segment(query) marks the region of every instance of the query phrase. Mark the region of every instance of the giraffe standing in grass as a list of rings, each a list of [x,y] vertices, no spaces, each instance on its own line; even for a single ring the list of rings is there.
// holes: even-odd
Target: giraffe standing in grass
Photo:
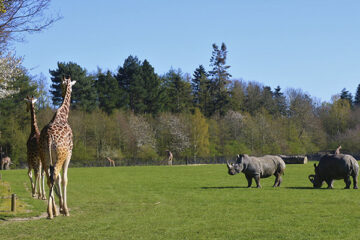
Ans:
[[[40,136],[40,154],[42,163],[46,173],[48,186],[49,186],[49,195],[47,211],[49,220],[60,214],[56,207],[54,195],[54,189],[60,200],[60,212],[66,216],[69,216],[69,210],[67,204],[67,187],[68,179],[67,175],[69,163],[71,158],[73,146],[73,137],[72,130],[68,122],[68,116],[70,107],[72,87],[77,81],[71,81],[71,77],[63,77],[62,84],[63,103],[56,112],[53,118],[42,130]],[[62,168],[63,172],[63,180],[60,173],[60,172]],[[61,182],[63,188],[61,190]],[[54,187],[56,183],[57,188]]]
[[[168,165],[172,165],[173,159],[173,154],[170,152],[172,151],[166,150],[168,158]]]
[[[110,166],[116,167],[115,166],[115,161],[110,158],[111,157],[106,157],[106,158],[109,162]]]
[[[34,97],[30,98],[28,97],[24,99],[27,104],[27,111],[31,113],[31,132],[27,142],[27,149],[28,171],[28,175],[31,183],[32,193],[32,197],[36,197],[36,194],[38,194],[38,198],[45,200],[46,198],[45,194],[44,177],[45,179],[44,173],[41,162],[39,150],[40,132],[38,128],[36,118],[34,105],[37,100]],[[34,173],[35,180],[33,180],[32,169]]]

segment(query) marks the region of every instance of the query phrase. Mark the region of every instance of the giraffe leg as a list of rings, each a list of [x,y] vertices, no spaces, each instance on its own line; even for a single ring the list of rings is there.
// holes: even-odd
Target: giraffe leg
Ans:
[[[68,155],[63,167],[63,193],[64,205],[63,203],[64,211],[64,215],[66,216],[70,216],[69,211],[67,205],[67,186],[68,180],[67,175],[68,167],[71,157],[72,153],[71,150],[68,154]]]
[[[41,192],[37,189],[40,188],[39,180],[40,174],[39,176],[39,171],[35,169],[34,170],[35,179],[34,184],[35,195],[33,195],[34,198],[37,194],[38,198],[40,198]]]
[[[32,195],[32,197],[35,197],[35,191],[33,179],[32,174],[32,169],[29,165],[28,171],[28,175],[31,183]]]
[[[62,182],[61,178],[61,174],[59,173],[57,178],[56,185],[57,189],[56,187],[56,193],[59,198],[59,205],[60,213],[63,213],[64,212],[63,205],[63,198],[61,186],[61,182]]]
[[[45,176],[46,178],[45,174],[45,170],[46,169],[42,168],[41,175],[41,183],[38,183],[42,185],[42,192],[41,190],[42,194],[42,200],[46,200],[45,184]]]
[[[48,208],[47,206],[48,219],[53,219],[53,205],[52,207],[53,201],[52,202],[53,194],[53,186],[50,182],[49,177],[47,182],[49,189]]]

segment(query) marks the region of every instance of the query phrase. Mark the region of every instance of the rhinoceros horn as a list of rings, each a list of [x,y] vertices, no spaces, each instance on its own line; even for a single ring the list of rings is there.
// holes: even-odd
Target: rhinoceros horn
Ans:
[[[227,166],[230,170],[231,167],[231,164],[227,161]]]
[[[311,174],[313,175],[309,175],[308,177],[311,182],[314,183],[314,181],[315,175]]]

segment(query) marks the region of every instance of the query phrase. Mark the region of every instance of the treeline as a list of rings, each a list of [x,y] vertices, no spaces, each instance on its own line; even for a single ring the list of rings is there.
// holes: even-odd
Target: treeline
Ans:
[[[72,164],[79,165],[102,161],[108,156],[119,161],[123,159],[147,159],[153,161],[164,161],[167,149],[172,151],[175,159],[226,156],[233,156],[239,153],[246,153],[255,155],[270,154],[305,154],[335,149],[340,143],[345,151],[352,153],[360,153],[360,89],[354,98],[345,88],[330,101],[321,103],[299,89],[287,89],[284,93],[279,86],[274,89],[256,82],[248,82],[232,79],[229,70],[230,66],[226,65],[227,50],[225,44],[218,46],[214,43],[210,63],[210,71],[201,64],[191,75],[171,68],[165,75],[158,75],[147,60],[142,61],[134,56],[129,56],[116,72],[98,70],[92,74],[74,62],[59,62],[56,69],[50,71],[52,84],[49,96],[45,89],[44,78],[33,79],[25,71],[13,81],[14,93],[0,100],[0,142],[3,152],[10,156],[16,165],[26,165],[26,143],[30,130],[30,114],[25,111],[24,97],[31,94],[38,98],[37,118],[40,129],[49,122],[55,110],[62,102],[60,81],[63,75],[71,75],[72,79],[77,81],[73,88],[72,99],[72,109],[69,120],[74,134],[74,146]]]

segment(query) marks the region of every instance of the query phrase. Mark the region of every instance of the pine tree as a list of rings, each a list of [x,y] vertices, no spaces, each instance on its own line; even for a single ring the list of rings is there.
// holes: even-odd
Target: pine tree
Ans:
[[[192,104],[191,95],[191,86],[190,82],[185,80],[181,70],[174,71],[176,70],[171,69],[163,78],[165,95],[165,107],[164,105],[165,110],[174,113],[178,113],[188,111]]]
[[[118,84],[115,77],[114,77],[110,71],[107,71],[106,74],[102,73],[100,69],[97,74],[97,78],[96,85],[98,95],[99,107],[104,111],[109,114],[110,114],[117,108],[121,108],[122,98],[121,98],[123,95],[118,86]]]
[[[95,81],[94,77],[87,75],[86,70],[82,68],[77,64],[72,62],[66,63],[62,62],[58,62],[56,70],[50,70],[49,72],[52,77],[51,78],[52,83],[50,91],[52,95],[52,101],[55,106],[59,106],[63,101],[62,94],[61,84],[63,76],[67,75],[71,76],[72,80],[76,80],[76,84],[74,85],[71,99],[72,107],[90,112],[96,107],[96,94]]]
[[[145,107],[144,112],[147,113],[156,114],[162,110],[163,108],[164,102],[163,104],[164,93],[162,90],[161,83],[161,79],[155,74],[154,69],[147,60],[144,60],[141,67],[141,76],[143,80],[144,84],[143,87],[146,93],[143,100],[142,100]]]
[[[124,62],[123,66],[119,68],[118,72],[116,76],[117,82],[118,80],[119,87],[125,94],[124,98],[127,103],[128,101],[128,108],[136,112],[144,112],[146,107],[142,100],[146,97],[146,92],[144,88],[144,84],[145,84],[141,75],[141,61],[136,57],[130,55]]]
[[[360,106],[360,83],[357,88],[355,97],[354,101],[354,105],[358,107]]]
[[[227,50],[226,46],[223,42],[220,49],[216,44],[212,44],[213,50],[212,55],[210,61],[210,65],[213,69],[209,72],[211,84],[210,88],[211,98],[213,109],[210,110],[210,115],[215,114],[213,113],[218,112],[222,115],[224,114],[229,106],[229,101],[230,95],[228,90],[229,78],[232,76],[227,72],[230,66],[226,65]]]
[[[274,94],[273,94],[276,107],[276,113],[274,114],[279,114],[284,116],[286,115],[287,107],[286,103],[286,99],[284,95],[281,91],[281,90],[280,86],[276,86],[278,87],[274,89]]]
[[[348,101],[351,107],[353,106],[353,97],[351,93],[347,90],[345,89],[347,88],[343,88],[341,92],[340,97],[342,99],[344,99]]]

